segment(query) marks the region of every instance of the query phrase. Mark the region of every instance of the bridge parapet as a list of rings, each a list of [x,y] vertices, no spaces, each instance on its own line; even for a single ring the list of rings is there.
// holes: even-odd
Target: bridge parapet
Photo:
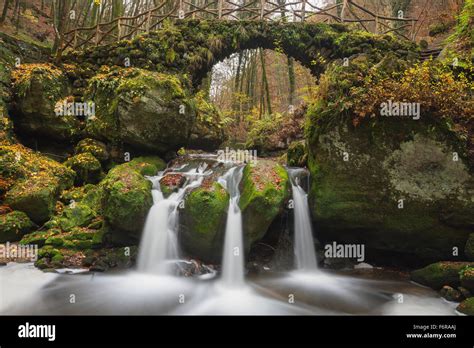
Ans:
[[[391,17],[378,14],[360,5],[354,0],[345,0],[324,8],[319,7],[314,0],[210,0],[201,6],[190,0],[164,0],[157,6],[135,16],[127,17],[119,17],[107,22],[99,23],[93,26],[75,28],[65,33],[62,38],[61,51],[71,48],[76,49],[92,46],[97,46],[123,40],[130,39],[140,34],[159,29],[165,21],[174,21],[180,19],[198,19],[230,21],[271,21],[294,22],[317,21],[329,23],[341,23],[358,24],[362,29],[379,34],[393,33],[406,39],[413,40],[416,34],[416,24],[418,20],[413,18],[404,18],[403,14],[396,17]]]

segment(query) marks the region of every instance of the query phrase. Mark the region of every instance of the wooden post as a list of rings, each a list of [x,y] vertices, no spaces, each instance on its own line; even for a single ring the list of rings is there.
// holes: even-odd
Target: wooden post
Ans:
[[[344,21],[344,15],[347,5],[347,0],[343,0],[343,5],[341,11],[341,16],[340,14],[341,20],[343,23]]]
[[[149,32],[151,24],[151,11],[148,11],[147,16],[146,31],[147,32]]]
[[[306,0],[303,0],[302,3],[302,13],[301,11],[302,19],[301,19],[303,23],[305,20],[306,11],[305,10],[306,4]]]
[[[222,19],[223,2],[223,0],[218,0],[218,18],[219,20]]]
[[[74,50],[76,49],[77,45],[77,30],[74,30],[74,42],[73,46]]]
[[[260,20],[263,20],[264,18],[264,14],[265,0],[261,0],[260,3],[261,1],[260,17]]]
[[[118,31],[117,36],[117,41],[120,41],[121,37],[121,20],[119,17],[117,24]]]
[[[99,37],[100,32],[99,25],[98,23],[96,26],[95,36],[95,40],[96,46],[98,46],[100,38]]]

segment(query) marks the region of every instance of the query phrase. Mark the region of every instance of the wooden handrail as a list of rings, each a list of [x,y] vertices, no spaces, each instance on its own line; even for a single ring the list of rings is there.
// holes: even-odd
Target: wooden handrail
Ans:
[[[240,20],[239,13],[248,15],[242,20],[281,20],[282,16],[277,16],[279,11],[284,12],[286,20],[291,20],[291,13],[294,20],[303,22],[314,16],[324,16],[337,22],[358,23],[364,30],[369,31],[368,27],[363,23],[375,23],[375,33],[388,33],[393,32],[406,39],[413,40],[416,34],[416,23],[420,19],[391,17],[375,13],[352,0],[345,0],[340,3],[325,8],[321,8],[306,0],[292,0],[285,4],[280,4],[272,0],[253,0],[246,4],[240,4],[232,0],[215,0],[201,6],[194,4],[188,0],[173,1],[174,7],[167,13],[159,13],[170,0],[164,0],[160,4],[146,11],[133,16],[122,16],[106,22],[98,23],[92,26],[75,28],[65,33],[61,52],[70,47],[76,49],[89,44],[93,41],[97,45],[106,42],[110,42],[109,38],[120,40],[129,38],[140,32],[154,30],[167,19],[174,20],[179,19],[180,15],[179,10],[184,10],[184,18],[197,18],[198,14],[210,16],[218,20]],[[383,22],[405,22],[402,26],[395,28]],[[346,11],[341,15],[331,13],[332,10],[342,7]],[[410,38],[403,34],[402,30],[411,26]],[[366,16],[360,17],[355,13],[354,8],[362,11]],[[80,37],[81,32],[86,34],[86,39]],[[287,10],[288,6],[297,6],[293,9]],[[383,32],[382,27],[388,28]],[[350,14],[353,18],[346,18]]]

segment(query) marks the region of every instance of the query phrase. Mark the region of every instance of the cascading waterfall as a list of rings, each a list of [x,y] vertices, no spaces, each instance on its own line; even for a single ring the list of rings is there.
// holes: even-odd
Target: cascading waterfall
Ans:
[[[291,183],[294,206],[294,247],[296,263],[296,269],[304,271],[313,271],[317,269],[317,261],[312,230],[307,194],[300,185],[300,175],[304,169],[298,168],[287,168]]]
[[[138,270],[142,272],[163,275],[171,273],[169,260],[176,260],[179,256],[179,248],[177,236],[179,212],[178,207],[187,190],[200,186],[206,173],[207,165],[204,164],[187,172],[180,173],[186,177],[186,183],[176,192],[172,193],[169,197],[165,199],[161,191],[159,183],[165,172],[160,172],[157,176],[148,178],[153,182],[152,192],[153,200],[153,205],[150,210],[147,217],[143,234],[140,244],[139,253],[137,262]]]
[[[235,167],[231,168],[226,174],[219,179],[219,183],[226,188],[229,193],[230,197],[226,226],[224,248],[222,266],[222,275],[221,280],[226,286],[235,287],[244,284],[244,261],[243,238],[242,217],[239,205],[240,194],[239,189],[239,185],[242,178],[243,167]]]

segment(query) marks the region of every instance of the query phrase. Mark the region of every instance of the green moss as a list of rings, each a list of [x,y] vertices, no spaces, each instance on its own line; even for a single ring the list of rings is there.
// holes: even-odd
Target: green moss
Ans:
[[[106,177],[100,184],[102,191],[102,200],[101,204],[103,214],[107,222],[115,229],[132,233],[138,239],[147,213],[152,204],[151,187],[151,182],[144,177],[142,172],[147,174],[154,175],[158,169],[155,165],[162,165],[162,161],[154,157],[138,159],[118,166],[109,171]]]
[[[460,312],[469,315],[474,315],[474,297],[470,297],[459,304],[459,305],[456,309]]]
[[[298,141],[290,144],[288,148],[287,155],[287,165],[291,167],[304,167],[306,166],[307,158],[307,151],[306,146],[304,141]]]
[[[259,160],[256,166],[249,164],[245,166],[241,183],[241,195],[239,205],[242,211],[243,221],[247,221],[244,227],[245,245],[248,250],[253,243],[264,236],[272,222],[283,209],[285,204],[289,197],[289,184],[288,175],[285,169],[280,165],[274,162],[263,160]]]
[[[59,224],[63,231],[69,231],[75,227],[85,227],[89,225],[96,216],[96,213],[87,205],[81,203],[77,203],[74,207],[70,207],[64,210],[60,219]]]
[[[429,265],[424,268],[411,272],[411,279],[416,282],[430,287],[434,289],[439,289],[445,285],[453,286],[454,287],[459,286],[460,282],[459,275],[460,270],[467,266],[474,264],[470,264],[465,262],[437,262]]]
[[[196,189],[189,194],[184,203],[184,210],[181,214],[182,224],[180,239],[183,246],[189,253],[204,260],[216,261],[220,258],[223,238],[223,231],[225,227],[225,222],[229,201],[229,195],[225,189],[218,183],[214,183],[210,188],[202,187]]]
[[[100,162],[90,153],[86,152],[74,156],[70,158],[66,161],[64,163],[65,166],[74,170],[76,174],[75,181],[75,185],[80,185],[88,183],[94,184],[99,182],[102,178],[104,176]]]
[[[34,225],[25,213],[18,211],[14,211],[0,216],[0,241],[1,243],[18,241],[27,233],[32,229]]]
[[[87,138],[82,140],[76,145],[75,149],[75,153],[78,154],[89,153],[102,162],[109,160],[109,155],[106,148],[105,144],[94,139]]]

